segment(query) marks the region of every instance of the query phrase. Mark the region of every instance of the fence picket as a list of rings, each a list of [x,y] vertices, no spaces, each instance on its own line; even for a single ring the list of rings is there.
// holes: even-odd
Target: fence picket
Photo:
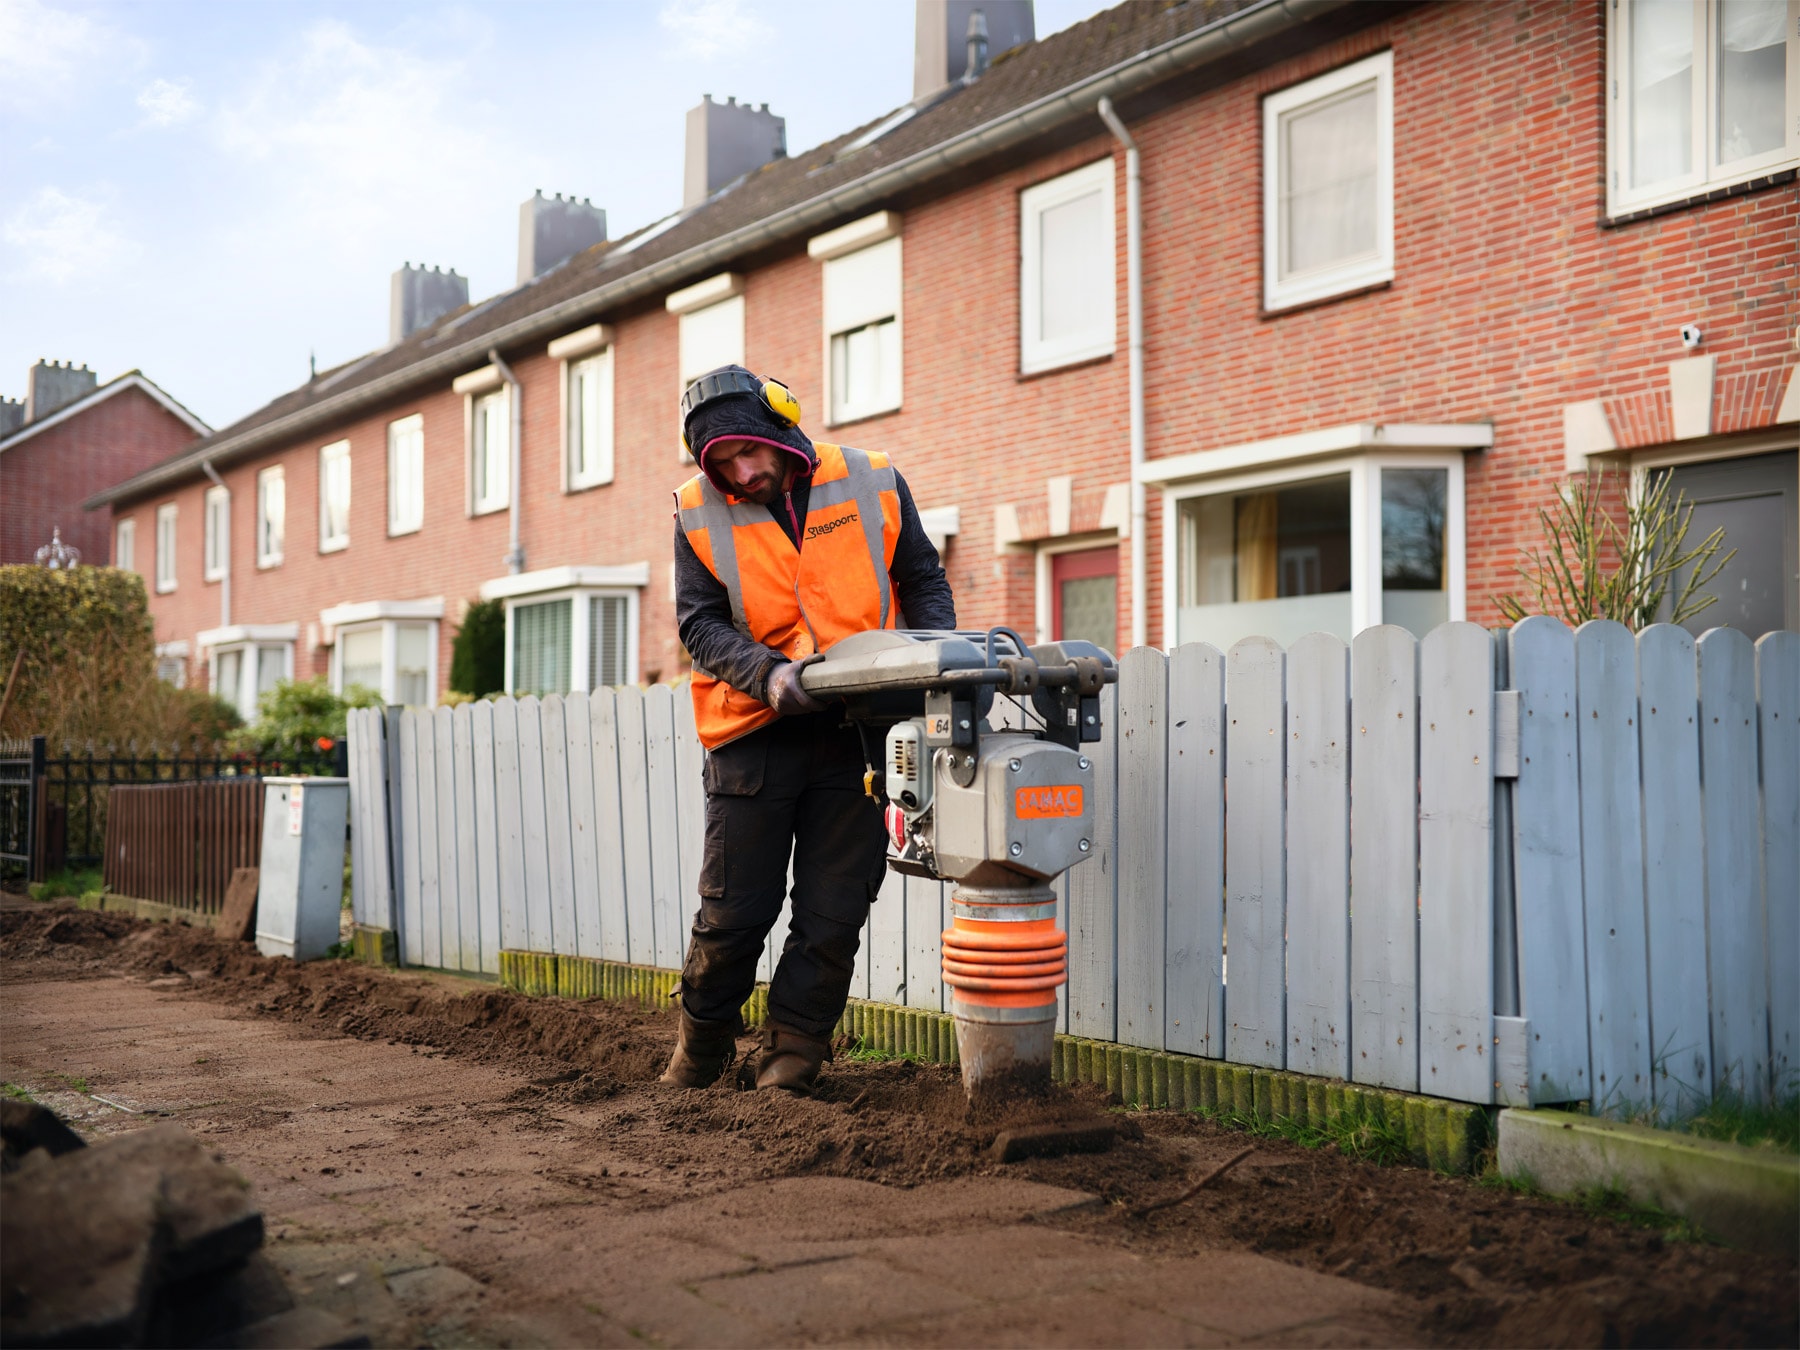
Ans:
[[[1068,1022],[1071,1035],[1111,1041],[1116,1033],[1116,939],[1117,935],[1116,830],[1100,825],[1090,857],[1069,871],[1068,933],[1069,937]],[[1098,823],[1116,820],[1118,686],[1105,686],[1101,694],[1102,739],[1087,748],[1094,767],[1094,818]]]
[[[1351,803],[1351,1064],[1353,1081],[1408,1091],[1418,1090],[1417,651],[1412,633],[1395,625],[1380,625],[1356,634],[1351,647]]]
[[[704,749],[698,737],[691,692],[685,681],[674,693],[676,787],[677,795],[677,834],[679,858],[678,909],[677,918],[684,940],[698,907],[699,874],[704,851],[705,828]]]
[[[627,913],[628,960],[641,964],[655,963],[655,917],[652,906],[653,892],[649,787],[646,762],[644,701],[642,691],[632,686],[620,686],[615,692],[616,730],[619,758],[619,782],[624,870],[624,895]]]
[[[620,750],[617,733],[616,693],[609,688],[594,690],[589,698],[590,731],[592,740],[596,854],[599,906],[598,955],[610,961],[629,961],[625,860],[620,794]]]
[[[1764,635],[1756,644],[1757,690],[1763,788],[1763,860],[1768,932],[1771,1050],[1771,1080],[1777,1096],[1800,1089],[1800,634],[1783,632]]]
[[[440,823],[438,833],[439,867],[439,966],[459,969],[461,948],[460,857],[457,836],[456,772],[453,721],[449,707],[439,707],[430,713],[434,736],[437,811]]]
[[[596,816],[594,798],[590,695],[578,689],[563,700],[574,897],[571,932],[563,937],[565,951],[585,957],[600,957],[599,931],[598,858],[596,851]]]
[[[1710,1097],[1712,1080],[1706,965],[1695,957],[1706,950],[1705,881],[1702,852],[1698,710],[1694,640],[1683,627],[1660,623],[1642,630],[1636,638],[1643,812],[1643,861],[1647,931],[1652,1101],[1660,1117],[1668,1120],[1692,1113]]]
[[[1226,925],[1228,949],[1226,992],[1226,1054],[1234,1062],[1281,1068],[1285,1061],[1285,964],[1286,890],[1283,680],[1286,653],[1273,639],[1253,637],[1235,643],[1226,656],[1227,778],[1231,807],[1226,819]]]
[[[431,967],[442,967],[444,888],[440,835],[447,834],[452,822],[440,810],[436,725],[430,709],[408,708],[404,715],[415,724],[415,743],[418,762],[417,779],[420,798],[419,851],[420,938],[418,947],[420,963]],[[448,884],[454,885],[453,875]]]
[[[1419,1089],[1471,1103],[1493,1101],[1494,930],[1493,925],[1493,653],[1491,636],[1477,624],[1456,622],[1432,629],[1420,645],[1419,968]]]
[[[1168,662],[1161,650],[1141,646],[1126,653],[1120,664],[1119,693],[1117,817],[1132,822],[1130,830],[1120,831],[1117,846],[1118,1040],[1154,1049],[1164,1049],[1168,803],[1167,748]]]
[[[673,692],[669,686],[658,684],[644,693],[647,780],[650,793],[650,812],[655,958],[657,965],[679,969],[685,958],[685,927],[681,921],[685,903],[682,887]]]
[[[1293,1071],[1347,1079],[1350,1071],[1349,1004],[1349,648],[1342,640],[1328,634],[1309,634],[1292,645],[1287,654],[1288,962],[1287,1066]]]
[[[409,711],[399,711],[400,749],[398,778],[404,864],[401,908],[403,916],[398,942],[401,963],[412,965],[426,964],[422,942],[421,855],[420,839],[421,817],[429,808],[422,799],[419,767],[417,718]]]
[[[485,700],[469,705],[469,730],[472,746],[473,829],[477,915],[475,926],[480,952],[480,970],[487,974],[498,974],[501,943],[501,902],[499,844],[499,823],[496,796],[494,703]]]
[[[928,878],[906,877],[904,888],[906,914],[904,927],[906,939],[905,1000],[907,1006],[940,1010],[942,1005],[941,960],[941,934],[948,925],[948,917],[945,913],[941,882]]]
[[[1224,726],[1224,656],[1208,644],[1186,644],[1175,649],[1169,657],[1167,931],[1165,991],[1165,1043],[1169,1050],[1217,1058],[1224,1055],[1223,912]],[[1096,830],[1103,836],[1112,832],[1107,824],[1099,823]]]
[[[549,693],[540,701],[543,749],[545,843],[547,867],[550,938],[547,944],[538,938],[536,950],[575,955],[578,951],[575,923],[575,882],[569,782],[567,719],[562,695]]]
[[[477,834],[475,825],[474,758],[471,708],[466,704],[450,710],[454,804],[455,816],[457,943],[453,962],[447,950],[445,962],[462,971],[479,972],[483,969],[480,927],[480,890]]]
[[[1739,630],[1714,627],[1697,642],[1701,740],[1701,763],[1714,1090],[1759,1097],[1768,1091],[1768,930],[1762,886],[1755,717],[1754,653],[1749,638]]]
[[[906,1003],[908,976],[906,892],[908,879],[890,870],[884,877],[871,910],[867,928],[867,944],[869,949],[870,997],[880,1002]],[[786,904],[771,936],[764,960],[777,961],[788,924],[788,909]]]
[[[532,694],[515,700],[519,735],[519,782],[528,944],[529,950],[547,952],[555,951],[549,867],[548,830],[545,801],[544,735],[541,701]]]
[[[497,835],[497,879],[500,902],[500,939],[503,950],[529,950],[529,929],[519,741],[517,702],[509,697],[492,701],[495,783],[494,794]]]

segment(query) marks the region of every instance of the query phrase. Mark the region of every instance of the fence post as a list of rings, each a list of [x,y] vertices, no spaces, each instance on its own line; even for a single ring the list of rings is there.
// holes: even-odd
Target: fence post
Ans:
[[[29,857],[27,872],[27,881],[42,881],[45,849],[43,836],[44,798],[46,794],[47,746],[46,736],[39,734],[30,737],[30,770],[26,795],[27,801],[26,846]]]
[[[401,846],[400,729],[402,709],[390,705],[378,713],[384,719],[386,754],[383,768],[386,780],[386,798],[388,829],[388,856],[390,905],[397,953],[404,951],[403,919],[404,907],[402,903],[404,858]]]

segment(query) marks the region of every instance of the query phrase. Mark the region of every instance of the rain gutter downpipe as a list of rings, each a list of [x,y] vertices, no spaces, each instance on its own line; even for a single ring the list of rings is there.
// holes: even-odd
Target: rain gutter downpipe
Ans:
[[[232,570],[230,546],[230,529],[229,490],[209,459],[201,460],[200,467],[213,484],[227,492],[227,509],[222,554],[223,569],[220,581],[220,613],[219,626],[226,629],[231,623],[231,598]]]
[[[515,374],[501,357],[497,348],[489,348],[488,359],[509,389],[510,421],[509,550],[504,559],[510,574],[520,574],[524,569],[525,555],[521,545],[520,531],[522,440],[522,387]]]
[[[1148,644],[1147,587],[1146,488],[1140,477],[1146,451],[1141,258],[1140,158],[1138,146],[1115,111],[1110,97],[1102,95],[1097,104],[1098,114],[1126,151],[1127,223],[1128,348],[1129,357],[1130,559],[1131,642],[1134,647]]]

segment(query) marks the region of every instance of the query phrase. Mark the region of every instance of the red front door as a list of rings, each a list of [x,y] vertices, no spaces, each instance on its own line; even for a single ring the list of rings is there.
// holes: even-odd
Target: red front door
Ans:
[[[1110,652],[1116,650],[1118,639],[1118,549],[1113,546],[1051,555],[1052,622],[1051,640],[1075,639],[1088,641]]]

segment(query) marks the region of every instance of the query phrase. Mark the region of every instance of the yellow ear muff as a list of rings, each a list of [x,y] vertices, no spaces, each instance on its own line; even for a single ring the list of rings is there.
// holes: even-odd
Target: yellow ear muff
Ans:
[[[772,411],[789,425],[797,425],[801,417],[802,411],[799,403],[786,386],[775,380],[766,380],[762,387],[763,397]]]

